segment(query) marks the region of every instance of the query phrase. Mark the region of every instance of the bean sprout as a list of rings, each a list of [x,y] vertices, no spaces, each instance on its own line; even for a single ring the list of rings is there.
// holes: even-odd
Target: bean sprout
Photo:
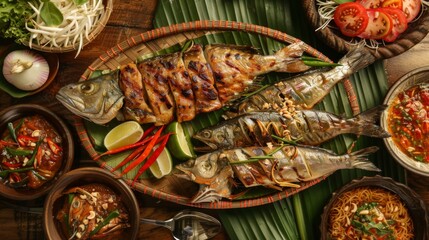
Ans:
[[[73,46],[74,49],[77,49],[76,58],[78,56],[83,47],[85,40],[90,40],[91,34],[101,18],[105,11],[105,8],[101,0],[91,0],[81,5],[76,5],[73,0],[51,0],[63,15],[63,22],[58,26],[47,26],[42,20],[40,16],[40,12],[43,5],[43,1],[37,6],[28,1],[28,3],[35,13],[27,20],[25,25],[27,30],[31,33],[29,41],[29,47],[31,48],[34,43],[46,47],[68,47]]]

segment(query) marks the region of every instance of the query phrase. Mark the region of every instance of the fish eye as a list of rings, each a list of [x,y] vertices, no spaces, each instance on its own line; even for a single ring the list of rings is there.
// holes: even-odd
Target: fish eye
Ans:
[[[80,88],[83,93],[91,93],[94,89],[95,88],[93,84],[91,83],[83,83]]]
[[[78,201],[73,201],[72,206],[74,208],[79,208],[80,206],[80,202]]]
[[[204,138],[210,138],[211,136],[211,132],[209,131],[203,131],[202,134]]]

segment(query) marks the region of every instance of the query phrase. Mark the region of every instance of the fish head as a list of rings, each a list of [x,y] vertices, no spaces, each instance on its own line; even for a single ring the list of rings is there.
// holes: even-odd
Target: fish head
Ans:
[[[194,146],[195,151],[204,152],[215,151],[215,150],[227,148],[231,146],[232,144],[230,140],[229,135],[228,126],[226,125],[217,125],[217,126],[206,128],[202,130],[201,130],[193,135],[193,138],[199,141],[204,144],[206,145],[204,146],[197,146],[199,145]]]
[[[224,153],[218,152],[213,152],[201,156],[195,159],[188,160],[187,162],[177,165],[176,168],[183,172],[183,176],[187,179],[199,184],[200,184],[200,189],[194,197],[193,197],[192,203],[205,202],[210,202],[218,200],[223,197],[229,198],[231,194],[232,185],[230,180],[233,176],[233,171]]]
[[[124,96],[119,87],[118,82],[118,71],[112,71],[111,73],[102,75],[96,78],[66,85],[59,90],[56,96],[59,101],[68,109],[73,113],[81,117],[91,121],[97,124],[105,124],[115,118],[122,107]]]

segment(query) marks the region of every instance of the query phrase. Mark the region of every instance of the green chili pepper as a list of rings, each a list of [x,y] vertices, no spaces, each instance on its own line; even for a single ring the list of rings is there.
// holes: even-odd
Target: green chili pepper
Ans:
[[[15,129],[13,126],[13,123],[11,122],[10,121],[7,125],[9,132],[13,140],[17,143],[18,143],[16,134]]]
[[[40,180],[46,181],[45,180],[47,179],[41,175],[36,171],[35,170],[31,170],[34,175]]]
[[[8,153],[14,156],[24,156],[29,155],[33,153],[33,150],[26,149],[14,148],[7,147],[4,149],[6,149]]]
[[[6,170],[0,171],[0,177],[2,178],[6,178],[10,173],[17,172],[23,172],[27,171],[32,170],[35,168],[33,167],[29,167],[27,168],[23,168],[10,170]]]
[[[33,165],[34,162],[38,151],[38,149],[40,145],[43,140],[41,137],[37,142],[34,151],[33,149],[33,153],[30,159],[26,164],[26,166],[29,166]]]
[[[336,63],[332,63],[326,62],[319,60],[302,60],[305,65],[315,67],[326,67],[341,66],[341,64]]]
[[[90,232],[89,237],[91,237],[97,233],[100,229],[106,225],[113,219],[119,216],[120,214],[118,210],[116,209],[109,213],[109,214],[101,223],[97,225],[97,227]]]

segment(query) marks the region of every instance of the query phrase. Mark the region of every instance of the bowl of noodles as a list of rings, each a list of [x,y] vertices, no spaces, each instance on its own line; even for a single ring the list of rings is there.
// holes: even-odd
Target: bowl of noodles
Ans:
[[[390,178],[379,176],[365,177],[359,180],[354,180],[337,191],[325,207],[322,215],[321,230],[321,239],[427,239],[429,222],[426,207],[424,203],[415,192],[405,185],[397,182]]]

